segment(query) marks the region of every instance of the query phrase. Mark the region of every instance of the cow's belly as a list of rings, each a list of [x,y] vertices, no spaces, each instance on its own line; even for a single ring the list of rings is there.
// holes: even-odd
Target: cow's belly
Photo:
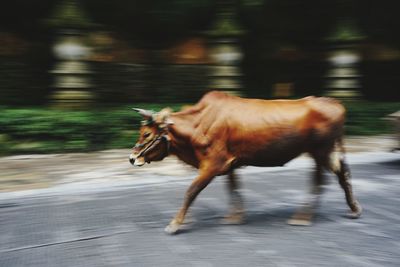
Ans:
[[[282,166],[286,164],[288,162],[302,154],[305,151],[297,150],[295,151],[277,151],[275,152],[267,151],[264,153],[261,152],[256,154],[251,157],[246,157],[239,161],[239,162],[243,163],[240,165],[252,166],[267,167]]]
[[[292,136],[290,137],[286,136],[286,138],[281,138],[270,141],[263,143],[257,143],[247,144],[248,149],[242,149],[237,151],[239,152],[236,156],[238,163],[242,165],[259,166],[283,166],[284,164],[297,157],[307,150],[307,142],[305,138],[298,136]],[[246,144],[245,144],[240,147],[246,147]]]

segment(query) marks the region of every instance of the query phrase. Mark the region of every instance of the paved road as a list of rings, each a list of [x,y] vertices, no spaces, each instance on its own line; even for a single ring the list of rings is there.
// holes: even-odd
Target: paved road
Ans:
[[[0,267],[28,266],[234,266],[400,266],[400,155],[383,154],[351,158],[355,192],[365,210],[362,218],[356,221],[343,217],[347,210],[342,192],[333,176],[330,175],[315,224],[310,227],[289,227],[285,222],[306,195],[310,169],[308,163],[300,160],[285,168],[269,169],[251,168],[240,170],[243,183],[242,192],[246,201],[247,223],[239,226],[219,225],[218,221],[228,208],[224,177],[218,177],[200,196],[194,204],[191,214],[193,221],[180,235],[168,236],[162,230],[180,206],[183,194],[191,180],[182,177],[175,179],[168,175],[147,176],[130,183],[107,182],[82,188],[82,184],[61,185],[47,189],[0,194]]]

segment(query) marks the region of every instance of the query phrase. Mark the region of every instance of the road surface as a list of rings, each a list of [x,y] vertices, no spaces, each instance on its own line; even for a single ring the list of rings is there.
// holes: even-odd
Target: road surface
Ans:
[[[375,154],[350,156],[355,194],[365,210],[360,220],[352,220],[344,217],[347,210],[343,193],[334,176],[329,176],[315,222],[311,227],[296,227],[287,225],[286,221],[307,195],[311,168],[308,162],[300,160],[284,168],[245,168],[240,170],[240,174],[247,213],[245,224],[234,226],[220,225],[218,221],[227,210],[228,199],[223,176],[217,178],[200,195],[191,209],[191,221],[180,234],[173,236],[166,235],[163,230],[180,206],[184,192],[190,183],[189,177],[174,177],[169,174],[145,175],[136,181],[102,181],[95,183],[73,183],[42,189],[0,193],[0,267],[27,266],[180,266],[390,266],[399,266],[400,260],[400,154],[376,153]],[[193,178],[195,171],[188,171]]]

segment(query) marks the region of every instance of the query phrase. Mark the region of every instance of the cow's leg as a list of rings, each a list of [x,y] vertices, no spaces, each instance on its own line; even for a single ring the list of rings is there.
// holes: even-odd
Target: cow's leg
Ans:
[[[310,225],[319,201],[319,198],[322,192],[323,177],[323,171],[324,161],[318,158],[314,158],[316,162],[316,167],[313,179],[312,180],[312,184],[311,193],[307,202],[293,215],[291,219],[288,220],[288,224],[293,225],[306,226]]]
[[[199,175],[191,184],[186,192],[183,204],[181,208],[174,218],[165,229],[165,233],[166,232],[170,234],[174,234],[178,232],[180,227],[184,221],[187,212],[191,204],[197,196],[212,180],[215,177],[216,173],[210,170],[205,169],[201,170]]]
[[[349,213],[349,218],[357,218],[361,216],[362,210],[361,206],[355,198],[353,194],[351,182],[351,177],[350,170],[347,164],[343,155],[339,158],[337,154],[333,153],[330,158],[329,165],[330,170],[337,175],[340,185],[344,191],[347,203],[351,210],[351,213]]]
[[[225,216],[221,221],[221,223],[226,224],[239,224],[243,223],[243,219],[244,211],[242,198],[238,190],[239,190],[239,182],[237,176],[235,175],[233,170],[228,174],[227,179],[228,177],[227,185],[230,196],[230,200],[231,210],[228,215]]]

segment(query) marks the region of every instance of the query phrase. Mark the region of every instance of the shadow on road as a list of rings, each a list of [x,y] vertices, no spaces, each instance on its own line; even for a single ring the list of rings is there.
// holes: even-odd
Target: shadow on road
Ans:
[[[187,223],[179,233],[186,233],[200,231],[207,229],[208,230],[217,228],[224,229],[222,228],[230,229],[234,228],[238,230],[243,229],[255,228],[257,229],[262,228],[266,231],[271,231],[279,229],[281,230],[288,227],[302,229],[307,229],[316,225],[321,225],[332,222],[332,211],[329,216],[326,212],[317,212],[313,221],[313,223],[310,227],[306,226],[290,226],[286,223],[296,211],[296,207],[280,207],[282,208],[271,209],[263,211],[246,211],[245,223],[237,225],[221,224],[220,221],[223,217],[223,213],[218,212],[214,210],[204,210],[200,212],[194,212],[192,217],[190,217],[191,222]],[[351,219],[346,218],[344,209],[342,214],[336,214],[337,211],[334,212],[333,216],[337,216],[338,220]]]
[[[397,159],[395,160],[382,162],[378,163],[378,164],[386,166],[394,167],[400,170],[400,159]]]

